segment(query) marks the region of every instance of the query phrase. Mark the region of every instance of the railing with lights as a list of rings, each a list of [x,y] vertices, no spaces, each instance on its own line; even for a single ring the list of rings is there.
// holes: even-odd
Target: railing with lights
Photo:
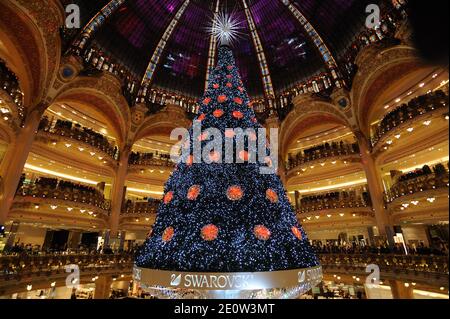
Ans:
[[[108,214],[111,206],[111,202],[105,198],[101,192],[91,187],[78,185],[71,182],[54,180],[55,182],[50,183],[36,181],[37,182],[20,186],[16,192],[16,196],[21,197],[29,197],[53,200],[60,200],[65,202],[69,202],[81,204],[94,207],[101,209],[104,213]],[[96,212],[86,212],[95,216]],[[57,209],[56,205],[51,208]],[[54,179],[43,179],[45,180],[53,180]]]
[[[0,58],[0,89],[4,90],[10,97],[12,101],[16,104],[18,112],[19,117],[23,119],[24,115],[23,98],[23,94],[20,88],[19,81],[17,77],[6,65],[5,61]],[[0,97],[0,115],[4,118],[2,119],[6,121],[10,120],[9,115],[11,112],[4,103],[4,102]]]
[[[23,281],[27,282],[23,286],[23,291],[28,290],[33,283],[40,283],[45,280],[49,280],[49,287],[56,285],[56,280],[60,280],[59,284],[64,284],[68,274],[65,269],[73,269],[68,266],[78,265],[80,273],[80,280],[88,278],[92,278],[93,283],[100,275],[114,275],[117,277],[123,275],[131,275],[133,264],[133,255],[125,253],[117,254],[85,254],[54,254],[32,255],[23,254],[17,255],[4,255],[0,256],[0,295],[3,295],[9,291],[16,291],[20,287],[19,283]]]
[[[64,121],[58,120],[55,122],[50,121],[46,116],[41,121],[38,130],[46,133],[64,137],[65,138],[69,138],[86,144],[93,147],[107,155],[112,159],[116,159],[118,156],[118,148],[112,145],[105,136],[92,130],[73,123],[69,121]],[[99,160],[103,160],[103,156],[98,156],[95,152],[91,152],[91,156],[97,155]],[[65,144],[67,148],[73,146],[65,139]],[[78,149],[82,152],[85,149],[81,147]]]
[[[432,285],[444,286],[448,288],[448,277],[449,273],[448,266],[448,256],[434,256],[402,255],[380,254],[320,254],[320,261],[324,272],[328,274],[337,273],[355,275],[361,275],[361,277],[355,276],[356,281],[364,281],[367,276],[366,269],[367,265],[372,265],[377,266],[380,270],[380,278],[377,280],[398,279],[408,280],[411,282],[417,281]]]
[[[129,161],[129,166],[150,167],[169,167],[171,168],[175,166],[175,163],[171,160],[170,155],[156,155],[152,153],[134,153],[134,152],[130,154]]]
[[[307,214],[312,212],[332,210],[352,208],[366,208],[371,206],[371,202],[369,193],[367,191],[361,190],[358,195],[355,191],[351,192],[338,192],[330,193],[323,195],[312,195],[302,198],[299,203],[297,211],[300,214]]]
[[[324,159],[334,158],[351,155],[359,155],[360,153],[359,147],[357,143],[352,144],[341,142],[339,143],[335,142],[327,143],[307,149],[299,153],[295,156],[290,156],[286,168],[289,170],[297,167],[301,167],[304,164],[320,160],[326,160]]]
[[[124,210],[123,209],[121,214],[124,215],[147,215],[156,214],[158,208],[160,204],[160,201],[154,200],[150,201],[140,202],[129,202],[125,205],[125,209]]]
[[[411,122],[421,116],[432,112],[436,110],[444,109],[449,107],[449,96],[442,91],[437,91],[416,98],[411,100],[408,104],[404,104],[384,116],[383,120],[377,125],[376,130],[371,140],[372,144],[375,147],[387,135],[396,128],[406,123]],[[423,125],[428,125],[431,123],[427,121]]]
[[[393,202],[397,199],[406,196],[414,194],[433,190],[444,189],[448,189],[449,185],[449,173],[443,165],[439,165],[440,169],[435,169],[434,173],[425,174],[417,177],[404,180],[398,182],[387,192],[385,192],[385,200],[388,204]],[[430,203],[434,202],[435,198],[429,198],[428,200]]]
[[[388,8],[382,10],[383,14],[381,18],[379,26],[374,29],[366,29],[356,36],[346,52],[338,59],[337,65],[339,66],[340,72],[344,77],[348,87],[351,87],[353,79],[357,71],[356,58],[361,51],[366,47],[372,44],[394,39],[396,31],[404,20],[404,11],[400,8]],[[279,93],[279,99],[286,97],[294,98],[299,95],[328,92],[336,86],[335,80],[337,76],[331,71],[320,73],[304,81],[298,83],[293,87]]]

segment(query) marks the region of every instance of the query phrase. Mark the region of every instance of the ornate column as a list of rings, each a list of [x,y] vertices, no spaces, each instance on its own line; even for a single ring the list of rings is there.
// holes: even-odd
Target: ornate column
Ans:
[[[396,280],[389,280],[389,283],[391,288],[392,294],[394,299],[414,299],[414,294],[413,289],[410,285],[400,281]]]
[[[4,225],[7,219],[9,211],[12,205],[22,172],[29,154],[33,142],[43,113],[47,106],[47,105],[43,103],[36,107],[27,115],[24,126],[19,132],[13,142],[9,146],[0,167],[0,176],[2,177],[1,186],[2,192],[0,195],[0,225]]]
[[[280,122],[278,117],[275,113],[271,113],[269,117],[267,118],[266,123],[267,136],[268,140],[270,137],[270,129],[274,129],[278,130],[278,139],[277,143],[279,144],[279,132]],[[282,182],[284,187],[286,188],[286,171],[284,159],[283,159],[281,154],[280,153],[280,147],[278,147],[278,174]],[[272,143],[275,141],[270,141],[268,142]]]
[[[95,282],[95,288],[94,299],[108,299],[110,295],[111,291],[111,287],[113,280],[111,276],[99,276],[99,277]]]
[[[371,152],[371,148],[368,139],[360,132],[355,134],[357,138],[360,149],[362,163],[368,183],[368,185],[372,203],[372,207],[374,211],[378,230],[381,237],[383,237],[387,239],[390,245],[394,245],[394,231],[387,210],[385,209],[383,192],[384,192],[381,176]]]
[[[128,170],[128,165],[129,157],[131,150],[131,146],[127,144],[120,152],[120,157],[112,189],[111,200],[112,201],[111,206],[110,227],[111,232],[110,234],[112,240],[118,237],[119,223],[120,216],[125,192],[125,184],[127,176]]]

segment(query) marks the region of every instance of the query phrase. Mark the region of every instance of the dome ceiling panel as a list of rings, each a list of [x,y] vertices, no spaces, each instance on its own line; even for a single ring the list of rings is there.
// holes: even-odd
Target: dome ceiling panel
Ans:
[[[246,0],[256,25],[266,57],[274,88],[277,93],[326,70],[322,57],[301,24],[281,0]],[[96,34],[93,43],[128,67],[141,80],[164,33],[185,1],[181,0],[127,0]],[[153,77],[152,86],[193,97],[201,97],[204,88],[208,61],[209,37],[207,30],[213,15],[214,0],[190,0],[189,4],[179,20],[164,49]],[[318,32],[335,57],[339,57],[350,44],[357,33],[363,29],[366,17],[365,8],[367,4],[381,2],[376,0],[291,0]],[[241,0],[220,0],[220,7],[224,10],[230,12],[234,11],[242,24],[242,36],[234,43],[236,61],[249,94],[254,98],[264,96],[260,69],[255,49]],[[108,1],[77,0],[91,12],[104,6]]]
[[[156,1],[140,0],[132,0],[126,2],[118,11],[98,33],[95,38],[95,40],[103,50],[110,53],[124,64],[139,77],[142,77],[157,45],[162,35],[183,1],[179,0]]]
[[[204,83],[206,74],[209,44],[209,39],[206,35],[206,29],[208,26],[208,22],[212,14],[208,8],[197,6],[192,2],[186,10],[166,46],[164,51],[153,81],[153,86],[178,92],[197,97],[203,93]]]
[[[322,1],[314,0],[292,0],[295,4],[319,33],[324,41],[328,45],[335,56],[339,56],[347,49],[349,44],[353,41],[355,36],[365,27],[365,22],[367,15],[365,11],[368,4],[379,4],[381,0],[326,0]]]
[[[322,58],[316,49],[300,24],[293,18],[291,13],[280,0],[274,1],[269,1],[261,0],[259,1],[254,1],[250,8],[254,17],[266,55],[268,62],[275,90],[280,91],[291,85],[300,79],[307,78],[315,74],[324,67]]]

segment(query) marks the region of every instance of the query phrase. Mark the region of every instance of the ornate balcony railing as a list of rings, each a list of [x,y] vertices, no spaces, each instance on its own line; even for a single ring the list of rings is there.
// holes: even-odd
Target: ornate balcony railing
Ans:
[[[63,284],[69,273],[65,269],[70,265],[75,265],[79,267],[80,279],[104,275],[131,275],[133,264],[133,255],[124,253],[122,254],[57,254],[29,255],[25,254],[0,256],[0,295],[10,292],[25,291],[27,284],[32,284],[36,282],[62,280]]]
[[[338,273],[354,275],[360,275],[366,278],[368,274],[365,269],[369,265],[376,265],[380,270],[380,276],[379,280],[393,279],[404,280],[408,282],[420,282],[431,285],[448,287],[449,274],[448,265],[448,256],[424,256],[410,255],[370,254],[352,255],[354,254],[321,254],[320,259],[324,272],[329,274]]]
[[[383,138],[385,136],[398,127],[402,126],[404,123],[408,123],[423,115],[430,113],[436,110],[449,108],[449,97],[443,91],[437,91],[432,93],[421,96],[412,100],[407,104],[402,105],[386,115],[378,125],[374,134],[371,139],[372,145],[376,146]]]
[[[345,156],[354,155],[359,155],[359,147],[357,143],[353,144],[344,143],[340,144],[335,143],[329,144],[328,143],[315,148],[315,150],[308,150],[304,151],[304,154],[299,154],[289,159],[288,163],[286,168],[289,170],[294,168],[303,166],[305,164],[317,161]]]
[[[5,62],[0,58],[0,89],[4,90],[11,98],[11,100],[17,105],[18,115],[22,120],[24,116],[23,97],[22,89],[21,91],[19,83],[17,76],[7,67]]]
[[[17,292],[26,290],[26,285],[37,282],[63,280],[67,277],[66,266],[75,265],[79,267],[81,279],[104,275],[131,275],[134,259],[132,254],[123,253],[119,254],[64,254],[51,254],[33,255],[21,254],[0,256],[0,295],[13,291]],[[378,254],[320,254],[319,258],[325,274],[331,275],[336,274],[344,274],[367,277],[366,266],[375,264],[380,270],[380,280],[386,280],[393,279],[421,283],[437,287],[448,287],[448,256],[430,256]]]
[[[122,210],[122,214],[123,216],[130,215],[132,216],[137,215],[145,215],[156,214],[158,208],[160,203],[159,201],[151,201],[149,202],[130,202],[125,205],[125,209]]]
[[[298,214],[305,214],[314,212],[319,211],[334,210],[343,209],[354,209],[367,208],[371,206],[369,195],[365,196],[358,196],[348,195],[344,196],[342,193],[335,197],[328,197],[314,199],[311,197],[305,198],[300,201],[299,209],[297,211]]]
[[[62,125],[58,125],[53,126],[44,118],[39,125],[39,131],[46,134],[50,134],[67,138],[86,144],[102,152],[107,155],[114,160],[118,157],[118,149],[109,143],[109,142],[104,136],[100,137],[98,133],[93,132],[86,128],[80,126],[72,125],[71,127],[67,127]]]
[[[44,186],[33,184],[28,184],[20,187],[16,193],[16,196],[23,197],[29,197],[47,199],[59,200],[67,202],[72,202],[99,208],[108,214],[111,207],[111,202],[103,197],[103,195],[98,192],[94,192],[72,188],[58,187],[56,188],[48,186]]]
[[[150,166],[161,167],[171,167],[169,168],[175,167],[176,164],[169,158],[157,157],[154,155],[150,153],[146,154],[138,154],[134,153],[130,155],[129,161],[129,165],[132,166],[146,167]]]
[[[403,181],[396,183],[389,191],[385,193],[385,200],[387,204],[391,203],[397,199],[406,196],[427,191],[441,189],[448,189],[449,185],[449,174],[447,171],[446,173],[438,174],[434,173]]]

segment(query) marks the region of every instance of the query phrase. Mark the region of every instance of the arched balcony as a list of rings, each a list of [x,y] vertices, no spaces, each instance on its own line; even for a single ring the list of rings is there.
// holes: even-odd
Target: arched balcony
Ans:
[[[385,199],[387,207],[391,214],[393,219],[398,222],[438,222],[448,220],[448,203],[449,171],[442,165],[437,165],[432,172],[429,168],[418,173],[410,173],[402,176],[398,182],[393,185],[389,191],[385,193]]]
[[[313,228],[336,227],[353,227],[367,225],[372,225],[374,222],[374,217],[368,192],[359,193],[351,192],[334,192],[330,193],[317,195],[309,195],[301,199],[297,210],[298,218],[305,227],[309,229]]]
[[[334,165],[337,161],[350,162],[356,162],[360,161],[360,155],[358,143],[351,144],[341,141],[337,142],[325,143],[305,150],[293,156],[289,157],[286,169],[289,171],[289,175],[293,174],[305,167],[316,164],[320,165],[327,162],[334,163]]]
[[[31,256],[26,255],[0,256],[0,295],[13,294],[13,293],[26,291],[27,285],[48,287],[53,283],[54,286],[65,286],[68,274],[65,269],[70,265],[75,265],[79,267],[80,281],[74,284],[92,283],[99,276],[110,276],[117,277],[125,275],[130,276],[133,265],[133,256],[129,254],[113,254],[109,255],[99,254],[66,254],[54,255],[56,254]]]
[[[404,255],[378,254],[320,254],[320,260],[325,274],[334,274],[353,275],[360,280],[364,281],[369,274],[366,270],[367,265],[374,265],[380,268],[380,276],[379,281],[390,280],[398,280],[408,282],[421,283],[437,287],[448,287],[449,274],[448,267],[448,256],[426,256]]]
[[[38,134],[38,140],[53,146],[57,147],[60,143],[62,148],[66,150],[73,149],[85,154],[88,154],[103,164],[115,162],[118,155],[118,148],[110,143],[106,137],[90,129],[68,121],[58,120],[54,123],[50,122],[47,117],[44,117],[39,125]]]
[[[120,222],[121,227],[128,230],[139,230],[148,228],[155,222],[157,210],[161,201],[154,200],[138,202],[134,202],[130,200],[124,205],[122,210]]]
[[[386,115],[383,119],[377,126],[371,140],[375,152],[386,150],[395,142],[401,138],[405,131],[408,133],[412,133],[415,129],[410,125],[417,123],[423,123],[425,127],[428,127],[433,119],[441,117],[446,117],[448,120],[448,107],[449,109],[448,95],[441,91],[437,91],[419,97],[412,100],[407,104],[402,105]]]
[[[109,217],[111,204],[98,189],[91,187],[64,181],[48,178],[41,178],[33,183],[20,186],[17,191],[11,213],[16,219],[26,221],[36,221],[53,224],[61,222],[68,223],[73,226],[100,228],[105,226]]]
[[[129,164],[130,168],[139,170],[142,169],[149,169],[151,168],[158,169],[162,167],[171,169],[175,167],[175,163],[171,159],[169,154],[142,153],[136,152],[131,152],[129,159]]]

